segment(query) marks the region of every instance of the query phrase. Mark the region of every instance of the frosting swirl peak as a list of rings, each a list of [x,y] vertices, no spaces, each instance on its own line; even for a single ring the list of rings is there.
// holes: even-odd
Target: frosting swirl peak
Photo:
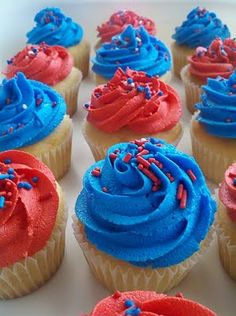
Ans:
[[[40,44],[42,41],[49,45],[57,45],[66,47],[70,47],[79,44],[82,39],[83,35],[83,30],[81,26],[74,22],[71,18],[64,15],[59,8],[45,8],[36,14],[34,21],[36,22],[36,26],[32,30],[26,34],[28,38],[28,43],[33,44]]]
[[[225,79],[221,77],[217,77],[216,79],[208,79],[207,85],[201,86],[204,91],[201,97],[201,103],[196,104],[196,108],[200,111],[196,119],[204,126],[208,133],[214,135],[218,137],[236,139],[236,71],[229,77],[229,79]]]
[[[195,48],[199,46],[208,47],[213,40],[217,37],[221,37],[223,39],[230,37],[230,33],[227,26],[217,17],[215,13],[208,11],[208,10],[197,7],[190,12],[187,16],[187,20],[183,22],[181,26],[175,28],[175,34],[171,37],[180,45],[186,45],[191,48]]]
[[[37,81],[27,80],[22,72],[10,80],[4,79],[0,88],[0,151],[23,147],[36,143],[50,134],[62,121],[66,112],[66,106],[62,97],[55,91],[49,87]]]
[[[52,86],[63,80],[68,76],[71,71],[73,65],[73,61],[72,57],[66,49],[60,46],[50,46],[44,43],[39,44],[41,45],[27,45],[23,50],[19,52],[12,58],[8,62],[8,66],[3,72],[6,76],[9,79],[15,76],[19,72],[23,72],[26,77],[30,79],[39,81]]]
[[[144,71],[148,74],[161,76],[171,69],[171,65],[172,63],[170,53],[167,47],[159,40],[148,33],[143,26],[136,29],[129,24],[126,29],[120,34],[112,38],[111,42],[103,44],[96,52],[96,56],[93,60],[93,71],[97,74],[102,76],[108,79],[112,78],[115,72],[119,67],[124,70],[128,67],[134,70]]]
[[[95,88],[92,94],[90,106],[89,105],[87,120],[100,129],[106,132],[113,133],[125,127],[139,133],[156,133],[171,129],[178,123],[181,115],[181,104],[180,99],[176,91],[168,85],[163,82],[156,77],[151,77],[142,72],[134,71],[128,68],[125,73],[120,67],[116,72],[114,76],[106,85],[102,85]]]
[[[211,197],[200,169],[193,158],[179,151],[175,147],[157,139],[151,138],[138,140],[128,143],[121,143],[111,147],[108,151],[105,159],[96,163],[88,169],[84,176],[83,183],[83,190],[79,196],[75,207],[77,216],[83,225],[87,239],[100,250],[118,259],[123,260],[137,266],[154,268],[171,266],[180,263],[199,250],[201,241],[205,238],[213,221],[216,208],[215,202]]]
[[[121,10],[112,14],[109,20],[104,23],[100,26],[97,27],[98,35],[101,39],[102,43],[111,41],[113,36],[114,36],[122,32],[129,24],[136,28],[141,26],[142,24],[148,32],[150,34],[155,36],[156,32],[155,24],[152,20],[139,15],[132,11],[128,10]]]

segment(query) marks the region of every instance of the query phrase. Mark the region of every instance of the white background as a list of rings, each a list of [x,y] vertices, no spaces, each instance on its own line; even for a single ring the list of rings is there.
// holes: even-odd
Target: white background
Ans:
[[[60,269],[50,282],[34,293],[26,297],[10,301],[0,301],[0,316],[77,316],[81,311],[88,312],[95,305],[97,301],[107,295],[108,291],[95,281],[89,270],[78,245],[74,238],[71,227],[71,216],[76,198],[81,188],[81,181],[84,171],[94,160],[80,132],[80,126],[85,114],[81,105],[88,100],[94,84],[91,76],[81,84],[79,100],[79,110],[73,118],[74,128],[72,164],[71,170],[60,183],[65,191],[70,213],[67,229],[67,238],[65,258]],[[59,5],[65,13],[71,16],[84,27],[86,34],[93,46],[96,39],[96,26],[107,19],[115,10],[128,8],[133,9],[142,14],[153,19],[157,23],[158,36],[169,45],[174,27],[181,23],[190,9],[199,4],[215,11],[228,25],[234,38],[236,27],[236,1],[230,1],[160,1],[132,1],[128,2],[122,1],[103,2],[99,1],[53,1],[35,0],[8,1],[0,0],[0,64],[1,70],[5,67],[7,59],[24,46],[26,40],[25,33],[33,27],[33,17],[38,10],[46,6],[54,6]],[[219,261],[216,242],[209,252],[180,285],[169,293],[174,294],[181,291],[185,297],[194,299],[208,306],[217,312],[218,316],[236,316],[236,283],[230,280],[222,268]],[[189,130],[190,115],[185,111],[182,120],[185,126],[185,134],[178,148],[191,153]],[[178,89],[184,104],[183,89],[179,80],[175,79],[172,83]]]

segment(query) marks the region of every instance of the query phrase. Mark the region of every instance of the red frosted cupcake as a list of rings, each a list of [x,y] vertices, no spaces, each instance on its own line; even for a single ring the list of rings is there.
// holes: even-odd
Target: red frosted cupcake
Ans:
[[[191,300],[186,299],[180,294],[173,296],[169,296],[162,294],[157,294],[156,292],[146,291],[142,291],[124,292],[122,293],[117,291],[113,295],[101,300],[87,316],[117,316],[122,315],[145,316],[168,316],[172,315],[185,316],[216,316],[216,313],[215,313],[206,307],[198,303]],[[86,314],[82,314],[81,316],[86,316]]]
[[[131,25],[136,28],[142,26],[144,26],[148,33],[152,35],[156,35],[156,28],[155,24],[152,20],[139,15],[136,13],[130,10],[119,10],[111,15],[111,16],[108,20],[97,27],[98,35],[99,40],[96,46],[97,49],[102,43],[109,42],[111,41],[112,37],[118,34],[122,33],[127,26]]]
[[[15,76],[18,72],[23,72],[28,79],[40,81],[52,87],[64,97],[67,105],[67,113],[71,115],[75,113],[77,106],[77,100],[79,88],[82,78],[82,73],[77,68],[73,67],[73,61],[72,57],[66,48],[59,46],[50,46],[43,43],[39,45],[28,45],[9,60],[6,68],[3,72],[6,76],[9,79]]]
[[[194,105],[200,101],[200,96],[202,92],[201,86],[207,83],[207,78],[216,78],[218,75],[224,78],[228,78],[232,74],[236,67],[236,43],[235,39],[228,38],[224,40],[217,38],[211,44],[208,48],[198,47],[193,55],[188,57],[189,64],[184,67],[181,72],[181,77],[183,81],[185,87],[186,99],[186,104],[190,112],[193,113],[195,110]]]

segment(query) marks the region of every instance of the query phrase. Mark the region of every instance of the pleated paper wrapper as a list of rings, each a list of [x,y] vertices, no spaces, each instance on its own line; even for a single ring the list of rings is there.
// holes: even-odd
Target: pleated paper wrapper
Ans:
[[[106,133],[100,130],[99,130],[86,120],[84,120],[82,130],[84,137],[91,150],[94,157],[95,161],[98,161],[105,158],[107,150],[112,146],[118,143],[131,141],[137,139],[144,137],[152,137],[159,138],[168,142],[176,146],[179,142],[182,137],[183,133],[183,128],[181,123],[177,123],[171,130],[160,133],[155,134],[143,135],[138,134],[129,130],[122,130],[115,133]]]
[[[107,83],[110,79],[108,79],[97,74],[94,74],[94,79],[96,83],[96,85],[102,85]],[[168,83],[170,82],[172,78],[172,74],[171,71],[168,71],[167,73],[159,77],[161,81],[165,81],[163,82]]]
[[[82,74],[80,70],[74,67],[73,67],[68,77],[61,82],[54,86],[53,87],[56,91],[60,93],[65,100],[67,107],[67,114],[70,116],[74,115],[77,109],[77,103],[79,91],[80,84],[82,80]]]
[[[224,148],[222,148],[222,151],[215,151],[209,146],[207,142],[204,142],[204,139],[198,140],[191,128],[190,132],[191,132],[192,149],[193,155],[196,160],[200,166],[205,176],[208,180],[212,181],[217,185],[222,182],[226,169],[236,160],[236,156],[227,156],[224,151]],[[198,113],[196,111],[193,117],[192,122],[194,120]]]
[[[225,222],[221,220],[219,214],[218,215],[217,235],[218,237],[219,254],[220,256],[221,262],[225,270],[231,278],[235,281],[236,281],[236,224],[232,224],[232,227]],[[218,212],[224,212],[227,214],[227,211],[225,207],[222,203],[219,203],[219,208]]]
[[[64,204],[63,195],[60,188],[58,186],[59,197],[60,195],[60,201],[56,223],[50,238],[44,248],[32,256],[24,259],[8,267],[0,269],[0,299],[12,299],[26,295],[36,290],[48,281],[55,273],[58,269],[64,256],[65,238],[65,230],[67,219],[67,211]]]
[[[195,49],[189,48],[188,47],[183,45],[179,45],[174,42],[172,42],[171,45],[171,50],[173,59],[174,71],[175,75],[178,77],[180,77],[180,73],[183,67],[188,63],[187,61],[187,57],[192,55],[195,51]]]
[[[49,136],[38,143],[34,144],[35,145],[20,148],[20,149],[33,155],[37,157],[41,161],[48,166],[55,176],[56,180],[60,179],[66,174],[70,167],[71,161],[72,130],[73,128],[71,119],[67,116],[65,116],[64,120],[58,128]]]
[[[87,39],[83,39],[79,44],[68,48],[69,53],[71,54],[74,60],[74,66],[79,69],[82,73],[84,78],[88,75],[90,62],[90,45],[88,40]]]
[[[202,90],[201,91],[201,86],[191,80],[191,78],[189,74],[189,65],[187,65],[182,68],[180,75],[184,85],[185,91],[185,97],[186,105],[188,109],[191,113],[194,113],[196,111],[195,106],[195,104],[199,102]]]
[[[211,245],[215,236],[215,232],[214,228],[211,229],[206,239],[202,243],[201,249],[182,263],[171,267],[158,269],[144,268],[140,268],[112,257],[97,249],[89,243],[84,234],[83,226],[74,214],[73,219],[73,227],[75,236],[83,252],[89,266],[94,275],[98,281],[111,291],[119,290],[120,291],[145,290],[150,290],[160,292],[165,292],[178,285],[184,278],[201,257]]]

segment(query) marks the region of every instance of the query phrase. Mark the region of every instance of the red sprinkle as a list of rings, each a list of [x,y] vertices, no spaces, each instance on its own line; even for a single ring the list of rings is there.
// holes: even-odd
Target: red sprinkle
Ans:
[[[189,170],[188,168],[187,173],[193,182],[196,181],[196,177],[192,170],[190,168]]]
[[[143,150],[143,146],[139,146],[138,149],[139,153],[140,152]]]
[[[123,159],[124,162],[127,163],[129,162],[132,157],[132,154],[131,153],[127,153],[125,157]]]
[[[92,175],[96,177],[99,177],[101,173],[100,169],[94,168],[96,169],[92,170]]]
[[[137,161],[141,163],[144,167],[149,168],[150,167],[150,163],[146,160],[140,156],[137,156]]]
[[[184,189],[183,184],[179,184],[178,189],[177,195],[177,199],[180,200],[182,198],[183,192],[183,187]]]
[[[109,156],[110,159],[115,160],[117,157],[118,156],[114,153],[111,153]]]
[[[232,172],[230,172],[229,175],[230,178],[235,178],[236,177],[236,173]]]
[[[102,190],[104,192],[108,192],[108,188],[107,187],[103,187]]]
[[[43,100],[40,98],[39,97],[36,101],[36,105],[38,105],[39,106],[42,102]]]
[[[149,178],[154,182],[157,182],[158,180],[158,179],[152,172],[145,168],[144,167],[141,171]]]
[[[187,198],[187,192],[184,188],[180,202],[180,208],[182,209],[186,208]]]
[[[120,297],[121,295],[122,294],[118,291],[115,291],[113,295],[112,294],[112,298],[116,299]]]
[[[137,139],[134,141],[136,145],[141,146],[147,142],[146,138],[145,140],[141,140]]]
[[[144,168],[145,167],[141,164],[139,164],[138,167],[139,170],[143,170]]]
[[[145,149],[143,150],[136,155],[138,156],[145,155],[149,153],[149,151]]]

